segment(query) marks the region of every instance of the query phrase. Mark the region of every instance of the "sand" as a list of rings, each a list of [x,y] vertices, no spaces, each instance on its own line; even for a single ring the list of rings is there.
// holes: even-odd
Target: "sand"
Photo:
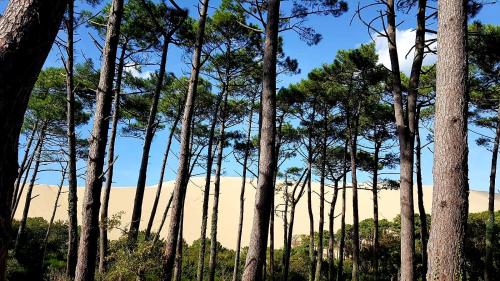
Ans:
[[[239,198],[241,186],[241,178],[235,177],[222,177],[219,210],[218,240],[225,247],[234,249],[236,244],[239,210]],[[202,200],[203,196],[204,178],[192,178],[188,188],[185,206],[184,231],[184,239],[189,243],[199,238],[200,234]],[[128,228],[131,216],[135,194],[135,187],[112,187],[109,210],[110,215],[123,213],[121,219],[121,228]],[[40,184],[34,187],[33,196],[37,196],[32,200],[29,217],[42,217],[48,220],[52,212],[58,187]],[[399,190],[380,190],[379,195],[379,218],[391,220],[400,213]],[[248,245],[253,216],[255,190],[256,180],[248,180],[245,198],[245,211],[242,242],[243,246]],[[309,225],[306,193],[297,206],[295,218],[294,235],[309,233]],[[275,244],[277,248],[281,248],[283,244],[283,224],[282,213],[284,200],[281,193],[276,193],[277,214],[275,218]],[[373,217],[372,191],[367,190],[359,190],[359,216],[361,220]],[[470,204],[469,209],[471,213],[487,211],[488,193],[471,190],[469,198]],[[149,217],[156,190],[156,186],[146,188],[144,199],[141,224],[141,229],[146,227]],[[166,182],[163,186],[163,190],[153,230],[158,228],[162,214],[173,188],[173,182]],[[56,220],[67,221],[67,190],[64,186],[56,216]],[[424,200],[426,211],[430,214],[432,197],[432,186],[424,186]],[[317,232],[319,215],[319,196],[313,193],[314,227]],[[352,223],[352,191],[347,189],[347,202],[346,223]],[[326,187],[325,222],[328,220],[329,204],[333,195],[332,187]],[[81,221],[81,207],[85,189],[80,187],[78,191],[78,220]],[[25,199],[23,195],[16,213],[15,218],[19,219],[22,213]],[[109,239],[115,239],[122,234],[121,230],[115,229],[110,232]],[[341,194],[340,191],[334,215],[339,215],[341,210]],[[500,194],[495,197],[496,210],[500,210]],[[168,217],[165,226],[160,234],[164,238],[169,220]],[[339,216],[334,223],[334,228],[339,230],[340,222]],[[210,201],[209,210],[209,224],[213,204]],[[313,183],[313,190],[319,190],[319,183]],[[207,236],[210,232],[210,224],[207,233]]]

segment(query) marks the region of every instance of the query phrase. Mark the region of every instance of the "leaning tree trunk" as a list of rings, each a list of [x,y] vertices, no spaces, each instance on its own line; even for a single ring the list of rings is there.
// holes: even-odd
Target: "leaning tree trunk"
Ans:
[[[54,41],[66,7],[67,0],[42,1],[28,0],[10,0],[0,19],[0,113],[0,130],[2,134],[0,141],[0,275],[0,281],[6,280],[5,274],[9,240],[11,228],[11,202],[13,194],[14,183],[16,179],[18,170],[18,142],[23,120],[30,94],[41,69]]]
[[[35,157],[35,164],[28,188],[26,192],[25,203],[23,211],[21,221],[20,219],[18,231],[15,241],[14,248],[14,254],[17,254],[18,248],[19,250],[19,245],[24,237],[25,229],[31,202],[32,198],[32,193],[37,177],[39,170],[43,148],[44,143],[46,135],[46,128],[47,124],[45,123],[42,129],[39,137],[40,139],[36,152]]]
[[[156,244],[157,240],[158,241],[160,233],[162,229],[169,211],[173,198],[173,194],[170,195],[172,196],[170,196],[166,207],[163,214],[162,219],[159,226],[158,230],[153,240],[153,244]]]
[[[169,42],[170,38],[165,37],[163,44],[158,78],[151,105],[143,148],[138,180],[136,190],[132,215],[128,237],[129,246],[133,248],[135,245],[139,231],[142,212],[142,207],[146,181],[149,156],[149,153],[156,129],[156,117],[160,96],[163,86],[163,82],[165,75],[165,71]]]
[[[150,238],[152,228],[156,214],[159,201],[162,189],[165,172],[167,164],[168,157],[170,152],[171,146],[177,125],[180,120],[180,113],[176,118],[173,123],[169,134],[165,152],[161,168],[159,180],[157,189],[150,216],[147,227],[145,232],[145,236],[146,240]]]
[[[180,223],[181,211],[188,181],[189,169],[190,141],[192,119],[200,69],[201,67],[201,55],[205,31],[205,26],[209,0],[204,0],[200,5],[200,16],[194,49],[191,74],[184,110],[182,124],[178,170],[174,187],[172,210],[169,228],[166,242],[164,255],[162,280],[169,281],[172,277],[174,261],[176,254],[176,248]]]
[[[122,47],[117,72],[116,86],[114,91],[113,110],[111,131],[110,140],[108,146],[106,181],[103,195],[102,196],[102,204],[100,212],[100,222],[99,227],[100,231],[99,242],[99,273],[103,274],[106,269],[106,262],[108,247],[108,209],[113,177],[114,166],[115,158],[114,154],[115,148],[115,142],[118,128],[119,110],[121,89],[121,85],[125,61],[126,43]]]
[[[233,272],[232,281],[237,281],[239,272],[240,257],[241,251],[241,240],[243,227],[244,211],[245,192],[246,184],[246,180],[248,161],[250,154],[250,148],[252,127],[253,111],[253,107],[255,98],[252,99],[251,108],[249,114],[249,120],[247,132],[243,163],[242,168],[242,184],[240,194],[240,202],[239,219],[237,239],[235,259]]]
[[[342,195],[342,200],[341,223],[341,235],[339,243],[339,259],[337,277],[338,281],[344,281],[343,266],[344,260],[345,238],[345,233],[346,235],[345,226],[346,204],[346,199],[347,177],[347,158],[348,142],[346,139],[344,150],[344,158],[343,163],[344,167],[343,172]]]
[[[375,142],[375,146],[374,153],[372,186],[373,206],[374,231],[373,240],[373,248],[374,270],[374,276],[375,280],[379,279],[379,229],[378,206],[378,181],[379,161],[380,143]]]
[[[262,276],[262,269],[265,262],[266,253],[267,237],[269,225],[270,211],[274,195],[274,189],[273,182],[276,157],[275,153],[276,117],[276,67],[278,40],[279,14],[280,0],[270,0],[268,4],[268,9],[266,31],[266,36],[264,48],[263,71],[263,90],[261,100],[261,108],[262,114],[260,134],[260,147],[258,184],[256,193],[254,215],[251,233],[251,237],[242,280],[247,281],[261,280]]]
[[[208,210],[210,190],[212,169],[213,161],[213,144],[215,137],[215,131],[218,118],[220,105],[225,95],[225,86],[220,93],[217,99],[212,117],[211,125],[208,137],[207,154],[207,162],[204,193],[203,194],[202,213],[202,217],[200,235],[200,250],[198,258],[197,277],[197,281],[202,281],[204,276],[205,257],[206,249],[206,234],[208,218]]]
[[[438,2],[438,57],[437,66],[435,124],[434,179],[432,210],[432,220],[428,248],[428,265],[427,280],[463,280],[464,254],[464,242],[467,217],[468,183],[467,158],[468,154],[467,137],[467,108],[468,104],[467,89],[466,29],[467,18],[466,14],[465,1],[442,0]]]
[[[495,212],[494,208],[495,194],[495,186],[497,163],[498,154],[500,138],[500,106],[497,111],[497,123],[494,142],[492,153],[489,188],[488,207],[489,217],[486,225],[485,250],[485,258],[484,281],[491,281],[495,279],[493,269],[493,254],[495,243]]]
[[[340,179],[336,179],[334,185],[334,192],[333,196],[332,201],[330,204],[329,221],[328,229],[329,233],[328,256],[328,280],[331,281],[335,280],[334,255],[334,246],[335,248],[334,241],[335,237],[334,228],[334,221],[335,215],[334,213],[336,205],[338,194],[338,180]]]
[[[218,141],[217,154],[216,172],[214,184],[214,194],[212,214],[211,221],[211,242],[209,264],[209,281],[215,281],[215,274],[217,258],[217,234],[218,212],[219,203],[220,185],[222,166],[224,142],[225,142],[225,127],[227,108],[227,104],[228,92],[226,88],[223,107],[221,117],[220,133]]]
[[[96,93],[96,105],[93,128],[91,136],[87,169],[85,198],[83,204],[82,225],[78,253],[78,258],[75,276],[75,281],[85,281],[94,279],[95,268],[97,249],[97,242],[99,231],[99,215],[100,199],[103,176],[103,170],[109,123],[113,92],[113,82],[115,71],[115,63],[118,45],[120,29],[120,25],[123,12],[123,0],[113,0],[107,25],[106,42],[103,51],[103,56],[99,84]]]
[[[65,22],[67,31],[67,39],[66,78],[67,108],[67,130],[68,152],[68,168],[69,172],[68,181],[68,243],[66,265],[66,274],[70,279],[74,278],[77,259],[78,237],[77,204],[77,167],[75,120],[74,62],[74,0],[68,0],[67,18]]]
[[[415,138],[416,142],[415,149],[415,166],[416,170],[417,190],[418,203],[420,226],[420,232],[422,264],[422,271],[421,275],[422,281],[426,281],[427,265],[427,246],[428,234],[427,217],[424,204],[424,200],[422,178],[421,155],[421,142],[419,128],[417,123],[416,127]],[[418,106],[417,111],[417,115],[416,122],[419,122],[420,109]]]

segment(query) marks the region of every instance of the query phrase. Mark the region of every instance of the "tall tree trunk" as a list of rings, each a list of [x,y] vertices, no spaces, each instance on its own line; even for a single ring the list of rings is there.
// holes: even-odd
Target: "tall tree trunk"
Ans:
[[[274,180],[274,170],[276,166],[275,144],[276,128],[276,67],[278,40],[279,14],[280,0],[270,0],[268,4],[266,32],[266,36],[264,48],[263,69],[263,90],[261,100],[261,108],[262,114],[260,134],[260,141],[259,170],[258,183],[255,200],[254,216],[252,226],[251,237],[242,280],[247,281],[261,280],[262,267],[265,262],[266,252],[267,238],[271,205],[273,201],[274,193],[273,178]]]
[[[170,222],[165,248],[162,280],[166,281],[170,281],[172,276],[180,221],[181,211],[184,195],[186,191],[188,181],[189,167],[190,144],[191,126],[194,106],[198,82],[200,67],[201,69],[201,55],[204,37],[206,20],[209,0],[203,0],[200,4],[200,16],[193,55],[191,75],[184,110],[182,123],[179,162],[178,170],[174,187],[172,212]]]
[[[220,133],[218,140],[217,155],[216,172],[214,184],[214,196],[212,213],[211,222],[211,244],[210,248],[209,271],[209,281],[215,281],[215,276],[217,257],[217,235],[218,213],[219,200],[220,188],[220,184],[222,168],[223,153],[225,138],[225,127],[227,108],[228,91],[226,88],[225,93],[224,102],[221,116]]]
[[[77,168],[76,143],[75,120],[74,64],[74,0],[68,0],[67,17],[65,22],[67,31],[67,39],[66,78],[67,106],[67,130],[68,152],[68,167],[69,171],[68,182],[68,243],[66,265],[66,275],[70,278],[74,278],[77,260],[78,238],[77,203]]]
[[[99,242],[99,273],[104,273],[106,269],[106,262],[108,247],[108,209],[111,190],[113,179],[113,175],[115,158],[114,154],[116,137],[117,133],[119,116],[119,110],[121,90],[121,85],[125,61],[125,57],[127,46],[126,42],[122,47],[120,55],[117,73],[116,85],[114,93],[112,122],[110,140],[108,146],[106,179],[104,191],[102,197],[102,204],[100,212],[100,222],[99,227],[100,231]]]
[[[45,264],[45,260],[47,248],[48,241],[51,231],[55,217],[58,206],[59,199],[61,194],[63,185],[66,178],[67,167],[68,166],[64,167],[62,173],[61,180],[58,186],[58,190],[56,196],[52,213],[48,225],[44,239],[42,243],[42,250],[41,270],[40,272],[41,276],[43,276]]]
[[[467,137],[467,109],[468,105],[467,88],[466,31],[467,18],[466,14],[465,1],[457,1],[443,0],[438,2],[438,55],[437,68],[435,122],[434,182],[432,210],[432,220],[428,248],[428,265],[427,280],[462,280],[466,278],[463,274],[464,260],[464,242],[467,217],[468,183],[467,158],[468,154]]]
[[[200,235],[200,250],[198,258],[197,277],[197,281],[202,281],[204,276],[205,257],[206,249],[206,234],[208,218],[208,210],[209,200],[211,181],[212,167],[214,158],[213,155],[213,144],[215,137],[215,131],[218,118],[220,105],[225,95],[225,86],[219,94],[212,117],[211,125],[209,133],[208,143],[207,150],[207,162],[204,193],[203,194],[202,213],[202,217]]]
[[[31,202],[32,198],[32,193],[37,177],[39,170],[43,148],[44,143],[46,135],[46,130],[47,124],[45,123],[42,128],[39,136],[40,140],[39,144],[37,147],[35,158],[35,164],[34,168],[28,188],[26,192],[25,203],[23,211],[21,221],[20,219],[18,231],[15,241],[14,250],[14,254],[16,254],[19,248],[19,244],[24,237],[26,225],[27,220]]]
[[[169,198],[167,205],[163,213],[162,219],[159,226],[158,230],[153,240],[153,244],[154,244],[158,241],[160,233],[162,229],[172,202],[173,198],[173,192]]]
[[[418,123],[417,123],[415,137],[416,141],[415,152],[415,166],[416,170],[417,190],[418,203],[420,226],[420,232],[422,264],[422,270],[421,275],[422,281],[426,281],[427,265],[427,246],[428,234],[427,217],[424,204],[423,189],[422,179],[421,156],[421,142],[419,128]],[[420,108],[418,106],[416,121],[419,122]]]
[[[274,199],[274,195],[273,197],[273,202],[271,207],[270,220],[269,232],[270,237],[269,244],[269,265],[270,281],[274,281],[274,212],[275,206]]]
[[[375,281],[379,279],[379,229],[378,206],[378,182],[379,160],[379,155],[381,143],[375,142],[375,146],[374,153],[372,186],[373,206],[374,231],[373,238],[373,248],[374,270],[374,275]]]
[[[345,240],[345,226],[346,204],[346,199],[347,177],[347,163],[348,143],[347,139],[345,142],[343,160],[344,169],[343,170],[342,196],[342,200],[341,223],[341,235],[339,243],[339,258],[337,280],[342,281],[344,280],[343,267],[344,258]]]
[[[108,137],[108,130],[113,93],[113,82],[115,71],[115,64],[119,38],[121,20],[123,12],[123,0],[113,0],[107,25],[107,32],[102,61],[99,84],[96,94],[97,95],[93,129],[91,136],[87,169],[85,199],[84,197],[83,207],[81,235],[78,250],[78,258],[75,276],[75,281],[85,281],[94,279],[95,268],[97,249],[97,242],[99,231],[99,217],[100,199],[103,176],[103,170],[106,146]]]
[[[307,201],[309,221],[309,247],[308,280],[312,281],[314,280],[315,266],[315,262],[314,264],[315,259],[314,248],[315,243],[314,238],[314,218],[312,208],[312,157],[313,159],[312,153],[311,134],[309,135],[308,156],[308,176],[309,180],[307,186]]]
[[[54,41],[67,4],[66,0],[43,1],[27,0],[10,0],[0,19],[0,113],[0,130],[4,136],[0,140],[0,277],[0,281],[5,280],[6,265],[11,228],[11,204],[15,180],[18,172],[18,142],[24,116],[30,95],[35,82]]]
[[[334,221],[335,215],[334,213],[336,205],[338,194],[338,189],[339,185],[338,180],[335,180],[334,185],[334,192],[332,200],[330,204],[329,221],[329,231],[328,258],[328,280],[331,281],[335,280],[336,274],[335,276],[334,259],[334,246],[335,248],[334,241],[335,237],[334,228]]]
[[[352,280],[355,281],[359,280],[359,258],[360,250],[359,227],[358,197],[357,174],[356,172],[357,168],[357,164],[356,160],[357,154],[357,143],[358,117],[354,117],[353,124],[349,124],[349,136],[350,156],[351,170],[353,197],[352,196],[353,208],[353,231],[352,246],[353,250],[352,269]]]
[[[18,195],[21,181],[25,171],[26,171],[27,166],[27,162],[31,161],[30,160],[30,156],[29,156],[31,149],[32,144],[35,137],[36,133],[38,130],[39,121],[37,120],[33,127],[33,128],[29,137],[28,138],[25,150],[21,164],[19,167],[18,171],[18,175],[16,179],[15,184],[14,192],[12,198],[11,209],[12,207],[12,210],[16,203],[16,199]]]
[[[488,214],[489,212],[488,220],[486,224],[485,246],[485,262],[484,277],[485,281],[491,281],[495,279],[494,275],[493,266],[493,254],[495,243],[495,212],[494,208],[495,194],[495,186],[497,163],[498,154],[500,138],[500,106],[497,111],[497,123],[494,142],[492,153],[489,187],[488,208]]]
[[[161,193],[167,162],[175,131],[180,120],[180,113],[174,121],[171,128],[168,138],[161,168],[159,181],[155,198],[148,223],[145,233],[146,240],[150,238],[151,232],[155,217]]]
[[[175,267],[174,280],[177,281],[181,281],[182,273],[182,269],[183,249],[183,236],[184,216],[184,208],[182,211],[180,226],[179,231],[179,235],[177,245],[177,251],[175,261]]]
[[[248,118],[248,126],[246,138],[246,143],[245,147],[243,163],[242,168],[242,182],[240,194],[240,202],[239,219],[237,239],[235,259],[233,272],[232,281],[237,281],[239,273],[239,269],[241,248],[241,240],[243,228],[244,212],[245,193],[246,185],[246,180],[248,161],[250,154],[251,135],[252,129],[253,110],[253,106],[255,101],[255,96],[252,100],[251,107]]]
[[[149,157],[149,153],[156,129],[156,118],[159,100],[163,85],[169,42],[170,38],[165,37],[163,44],[158,79],[152,100],[144,142],[140,167],[134,202],[134,204],[128,237],[129,247],[134,247],[138,236],[141,218],[144,193],[146,181]]]

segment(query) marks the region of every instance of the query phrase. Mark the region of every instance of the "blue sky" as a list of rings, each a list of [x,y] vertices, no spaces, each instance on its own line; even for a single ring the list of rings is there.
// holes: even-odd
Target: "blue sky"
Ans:
[[[337,18],[329,16],[313,16],[308,19],[307,25],[314,27],[323,36],[323,40],[317,45],[309,46],[304,42],[293,32],[283,33],[285,53],[298,60],[301,73],[293,76],[281,76],[279,80],[279,86],[286,86],[290,83],[296,82],[305,77],[310,70],[323,64],[332,62],[338,50],[354,48],[371,41],[367,28],[354,16],[354,11],[358,5],[356,1],[349,1],[350,10],[342,16]],[[114,180],[116,186],[132,186],[136,184],[142,149],[142,141],[136,138],[118,137],[116,144],[116,152],[118,159],[115,165]],[[469,157],[469,174],[471,189],[486,190],[488,182],[490,161],[491,155],[489,151],[475,145],[476,134],[470,132],[469,143],[470,148]],[[156,134],[151,150],[148,173],[147,184],[152,185],[157,183],[164,148],[168,132],[160,131]],[[88,57],[94,59],[95,63],[99,65],[99,56],[89,35],[92,31],[82,26],[77,32],[76,55],[78,60]],[[398,13],[398,20],[402,22],[398,29],[398,43],[401,49],[407,49],[411,46],[413,38],[412,28],[415,24],[415,11],[410,11],[407,15]],[[173,72],[177,75],[188,74],[189,66],[185,64],[185,58],[179,49],[171,48],[168,57],[167,71]],[[486,6],[476,18],[485,23],[500,24],[500,3]],[[432,184],[432,153],[425,149],[423,157],[423,166],[424,184]],[[237,176],[241,171],[240,166],[233,160],[228,159],[225,163],[225,176]],[[383,40],[375,39],[380,61],[388,66],[386,46]],[[58,49],[54,49],[47,60],[45,66],[61,66],[61,61]],[[174,157],[170,157],[167,170],[166,180],[174,179],[178,160]],[[59,175],[46,172],[40,175],[39,183],[57,184]],[[197,17],[196,4],[198,0],[178,0],[179,4],[189,9],[191,16]],[[217,7],[220,1],[210,0],[211,13]],[[82,135],[88,135],[91,125],[80,128]],[[402,71],[409,70],[409,59],[402,62]],[[376,14],[378,10],[374,9],[363,14],[368,18]],[[77,11],[90,7],[77,1]],[[369,181],[368,174],[360,173],[361,181]],[[7,1],[0,0],[0,11],[3,11]],[[301,159],[290,160],[295,166],[300,163]],[[289,5],[289,1],[284,1],[284,11]],[[426,62],[432,63],[435,58],[429,57]],[[145,71],[154,71],[155,67],[143,69]],[[174,143],[173,150],[177,151],[178,144]],[[60,37],[64,39],[65,33],[61,32]],[[80,180],[78,185],[84,185],[84,181]],[[86,164],[81,160],[80,167]],[[483,129],[482,133],[491,134]],[[361,5],[368,2],[362,0]],[[400,57],[404,56],[402,51]],[[397,170],[387,172],[396,172]]]

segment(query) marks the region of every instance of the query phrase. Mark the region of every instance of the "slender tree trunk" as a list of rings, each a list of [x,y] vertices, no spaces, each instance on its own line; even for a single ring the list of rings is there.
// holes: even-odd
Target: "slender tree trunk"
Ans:
[[[37,148],[35,158],[35,164],[34,168],[28,188],[26,194],[24,207],[22,217],[19,223],[18,233],[17,234],[14,247],[14,254],[17,254],[18,248],[19,250],[19,245],[24,238],[24,237],[28,215],[32,198],[32,193],[37,177],[39,171],[39,167],[41,162],[41,157],[44,143],[46,135],[46,128],[47,124],[45,123],[42,128],[39,138],[40,138],[40,142]]]
[[[175,131],[180,120],[180,115],[178,115],[173,123],[169,134],[165,152],[160,173],[160,176],[156,193],[155,198],[148,223],[145,233],[146,240],[150,238],[151,232],[155,217],[158,205],[160,198],[163,182],[165,172],[168,158]]]
[[[200,241],[200,250],[198,259],[197,276],[197,281],[202,281],[204,276],[205,257],[206,249],[206,234],[208,218],[208,210],[209,200],[211,181],[212,167],[214,158],[213,155],[213,144],[215,137],[215,131],[218,118],[220,105],[225,95],[225,88],[224,86],[221,92],[218,97],[212,117],[212,120],[209,134],[207,152],[207,165],[202,207],[202,215]]]
[[[315,265],[315,260],[314,247],[315,243],[314,238],[314,218],[312,208],[312,152],[311,135],[309,136],[308,155],[308,177],[309,179],[307,187],[307,202],[308,206],[309,226],[309,262],[308,281],[314,281]]]
[[[486,224],[485,249],[485,262],[484,277],[485,281],[491,281],[495,279],[494,275],[493,266],[493,254],[495,243],[495,212],[494,208],[495,194],[495,186],[497,163],[498,154],[500,138],[500,106],[497,111],[497,118],[498,118],[495,135],[494,143],[492,153],[491,168],[490,173],[488,205],[488,214],[489,212],[488,220]]]
[[[251,107],[248,118],[249,117],[244,156],[242,170],[242,184],[240,194],[240,207],[237,240],[234,267],[232,281],[238,281],[240,259],[241,249],[241,240],[243,228],[244,212],[245,194],[246,184],[246,180],[248,161],[250,154],[251,133],[252,129],[253,108],[255,97],[252,100]]]
[[[163,43],[162,52],[157,84],[154,93],[152,103],[150,110],[142,154],[141,162],[135,196],[134,204],[128,237],[129,247],[135,247],[135,245],[139,231],[142,211],[142,206],[146,181],[149,156],[149,153],[156,129],[156,118],[159,100],[164,80],[169,41],[171,39],[165,37]]]
[[[118,126],[121,84],[123,74],[125,55],[127,47],[125,43],[122,47],[117,72],[116,87],[114,93],[112,123],[110,139],[108,146],[106,179],[104,191],[102,197],[102,204],[100,212],[100,223],[99,227],[100,231],[99,242],[99,273],[103,274],[106,269],[106,262],[108,247],[108,209],[111,190],[113,180],[113,176],[115,156],[114,157],[115,143]]]
[[[274,281],[274,212],[275,214],[274,208],[275,210],[274,195],[273,198],[273,202],[271,208],[270,219],[269,236],[270,234],[269,247],[269,265],[270,281]]]
[[[347,177],[347,160],[348,146],[348,142],[346,139],[344,150],[344,162],[343,160],[344,167],[343,172],[342,195],[342,201],[341,224],[341,235],[339,243],[339,259],[337,279],[339,281],[344,281],[343,266],[344,259],[345,241],[345,226],[346,204],[346,199]]]
[[[336,274],[335,276],[334,259],[334,241],[335,237],[334,228],[334,221],[335,215],[334,213],[336,205],[338,194],[338,189],[339,185],[338,180],[335,180],[334,185],[334,192],[332,200],[330,204],[329,221],[329,233],[328,256],[328,273],[329,273],[328,277],[330,281],[331,281],[335,280]]]
[[[456,1],[444,0],[438,2],[438,56],[437,67],[435,125],[434,180],[431,228],[428,247],[428,280],[464,280],[463,272],[464,262],[464,242],[467,217],[468,183],[467,158],[468,154],[467,137],[467,109],[468,105],[467,88],[466,31],[467,18],[466,14],[465,1]]]
[[[181,281],[182,273],[182,269],[183,249],[183,236],[184,216],[184,211],[183,209],[182,213],[179,231],[179,235],[177,245],[177,250],[175,262],[175,267],[174,280],[177,281]]]
[[[77,203],[77,169],[76,164],[77,160],[76,151],[75,111],[74,66],[74,0],[68,0],[67,17],[65,22],[67,31],[67,39],[66,78],[67,106],[67,129],[68,151],[68,167],[69,171],[68,182],[68,242],[66,266],[66,275],[70,278],[74,278],[77,260],[78,238]]]
[[[374,270],[374,275],[375,281],[379,279],[379,229],[378,206],[378,181],[379,161],[380,143],[375,142],[373,169],[372,187],[373,205],[374,232],[373,239],[373,248]]]
[[[87,165],[86,188],[83,207],[81,235],[78,250],[78,258],[75,276],[75,281],[86,281],[94,279],[95,268],[97,249],[97,242],[99,231],[99,218],[100,198],[102,185],[104,160],[107,140],[108,138],[108,130],[113,92],[113,80],[115,72],[115,63],[118,45],[120,29],[120,25],[123,12],[123,0],[113,0],[107,25],[106,43],[103,50],[103,54],[99,85],[96,94],[97,95],[93,129],[91,136],[89,151],[89,156]]]
[[[32,144],[35,137],[36,133],[38,130],[39,121],[37,120],[27,141],[27,142],[22,162],[18,170],[18,175],[15,182],[15,187],[12,199],[11,207],[13,210],[16,203],[16,199],[18,195],[21,181],[25,171],[26,171],[27,163],[28,162],[30,161],[29,156],[31,149]]]
[[[23,120],[30,94],[58,31],[67,4],[66,0],[43,1],[27,0],[10,0],[0,19],[0,113],[0,130],[2,134],[0,141],[0,275],[0,281],[5,280],[6,265],[11,229],[11,205],[15,181],[18,171],[18,142]]]
[[[350,155],[351,169],[353,196],[352,200],[353,204],[353,232],[352,245],[353,249],[352,270],[352,280],[355,281],[359,280],[359,258],[360,250],[359,227],[358,197],[357,174],[356,172],[357,168],[356,156],[357,154],[357,139],[358,121],[358,117],[355,117],[354,123],[349,125],[349,137]]]
[[[62,187],[66,178],[67,166],[63,169],[61,180],[58,186],[58,190],[56,196],[52,213],[42,245],[42,252],[41,269],[40,274],[43,276],[44,273],[45,261],[47,247],[49,236],[50,235],[53,224],[58,206],[59,199],[62,191]]]
[[[418,203],[420,226],[420,232],[422,264],[422,271],[421,275],[422,281],[426,281],[427,265],[427,247],[428,233],[427,218],[424,204],[423,189],[422,179],[421,156],[421,143],[419,130],[418,123],[417,123],[416,128],[416,132],[415,137],[416,141],[415,152],[416,156],[415,157],[416,171],[417,189]],[[419,116],[420,108],[417,108],[417,117],[415,122],[419,122]]]
[[[186,98],[182,123],[179,165],[174,187],[172,211],[165,249],[162,280],[166,281],[170,281],[172,275],[177,242],[181,211],[184,195],[186,191],[188,181],[189,167],[190,141],[192,119],[201,62],[201,54],[204,37],[206,20],[209,0],[203,0],[200,4],[200,16],[193,55],[192,68],[188,91]]]
[[[254,218],[253,220],[249,248],[242,280],[245,281],[258,281],[262,279],[261,274],[263,266],[265,262],[266,252],[267,238],[271,205],[273,201],[274,193],[273,179],[276,160],[275,150],[276,122],[276,67],[278,40],[279,14],[280,0],[270,0],[268,4],[266,32],[266,36],[264,48],[263,71],[263,90],[261,100],[261,108],[262,114],[260,134],[260,146],[258,183],[255,200]]]
[[[153,240],[153,244],[154,244],[158,241],[160,233],[162,229],[169,211],[173,198],[173,192],[169,198],[168,202],[163,214],[162,219],[157,232]]]

